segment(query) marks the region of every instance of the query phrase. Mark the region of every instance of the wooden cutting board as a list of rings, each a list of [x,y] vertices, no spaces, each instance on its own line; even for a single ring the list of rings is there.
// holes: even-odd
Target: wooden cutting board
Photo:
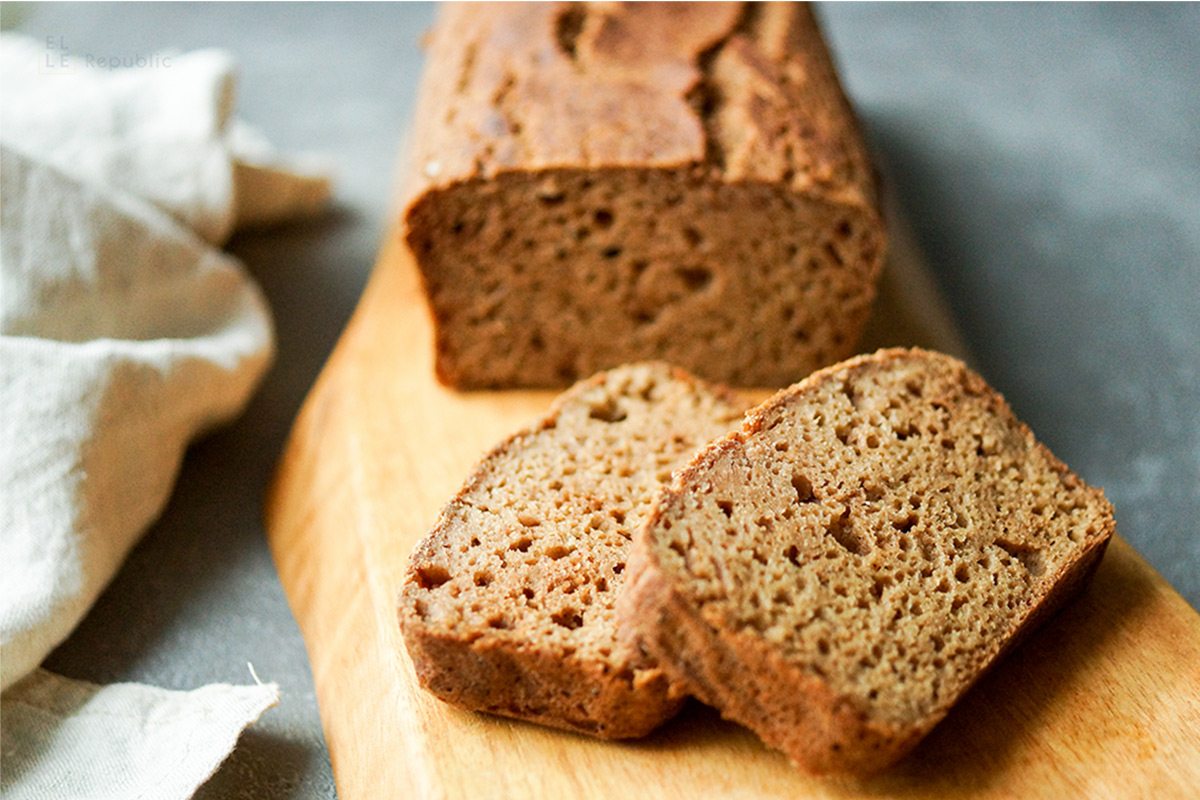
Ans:
[[[455,393],[433,379],[430,322],[411,260],[398,232],[389,236],[359,308],[299,415],[267,501],[267,528],[282,582],[306,641],[340,798],[681,798],[1005,797],[1020,798],[1196,797],[1200,787],[1200,616],[1121,539],[1114,540],[1091,589],[978,685],[909,757],[889,773],[868,781],[807,778],[745,730],[696,704],[647,740],[607,742],[451,708],[419,690],[396,624],[395,599],[409,552],[484,451],[545,411],[553,395],[541,392]],[[870,344],[920,344],[963,353],[932,282],[901,236],[896,236]]]

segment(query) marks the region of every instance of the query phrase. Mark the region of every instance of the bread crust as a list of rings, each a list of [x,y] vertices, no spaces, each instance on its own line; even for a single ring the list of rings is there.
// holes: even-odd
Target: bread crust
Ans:
[[[635,538],[629,561],[630,576],[617,606],[623,633],[655,657],[672,679],[730,719],[746,725],[804,769],[816,773],[872,773],[888,767],[910,750],[984,674],[1081,589],[1097,568],[1114,528],[1110,507],[1098,491],[1096,503],[1104,517],[1099,529],[1084,537],[1073,558],[1046,581],[1049,590],[1028,607],[1016,610],[1011,628],[970,653],[957,664],[959,681],[924,717],[899,722],[883,718],[862,700],[839,693],[829,680],[803,659],[785,657],[780,647],[757,631],[736,628],[697,597],[685,574],[663,563],[661,537],[672,511],[687,494],[712,486],[715,465],[741,452],[750,437],[763,435],[798,396],[863,370],[883,370],[896,363],[922,358],[951,364],[951,358],[924,351],[894,349],[856,358],[822,371],[780,393],[747,414],[743,428],[708,446],[677,474],[672,486],[661,494],[650,517]],[[973,391],[985,392],[993,412],[1014,425],[1021,436],[1033,436],[1012,414],[1004,400],[961,363],[953,362]],[[1090,490],[1039,442],[1033,447],[1069,486]]]

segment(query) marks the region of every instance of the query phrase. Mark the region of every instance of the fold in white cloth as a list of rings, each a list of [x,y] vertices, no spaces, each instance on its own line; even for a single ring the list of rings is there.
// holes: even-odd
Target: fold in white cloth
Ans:
[[[233,70],[230,56],[210,50],[172,57],[170,68],[40,75],[38,45],[29,39],[0,35],[0,76],[5,94],[0,120],[0,564],[0,686],[4,691],[3,786],[9,797],[11,752],[21,751],[25,715],[10,715],[9,692],[47,698],[61,679],[34,668],[72,630],[113,576],[131,547],[166,504],[189,440],[240,413],[273,356],[273,329],[265,299],[241,266],[214,248],[239,225],[268,223],[315,212],[328,197],[328,181],[276,163],[261,137],[232,121]],[[175,730],[232,743],[241,728],[277,699],[277,687],[252,686],[254,715],[204,715],[145,735]],[[87,748],[71,753],[70,771],[88,768]],[[59,748],[49,747],[41,766],[52,771]],[[62,682],[64,696],[77,696],[78,684]],[[23,761],[17,781],[37,774]],[[71,726],[71,741],[88,739]]]

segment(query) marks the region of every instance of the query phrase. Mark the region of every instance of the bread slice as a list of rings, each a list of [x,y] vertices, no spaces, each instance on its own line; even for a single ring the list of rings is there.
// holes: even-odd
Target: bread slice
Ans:
[[[1001,396],[958,360],[921,350],[886,350],[822,370],[748,413],[742,430],[710,445],[682,470],[636,538],[618,614],[626,634],[642,642],[672,678],[811,772],[869,772],[888,766],[910,749],[1002,653],[1076,592],[1098,563],[1114,528],[1111,507],[1099,489],[1089,487],[1051,454],[1013,414]]]
[[[630,538],[648,515],[653,493],[705,443],[735,427],[745,407],[725,392],[660,363],[621,367],[586,380],[562,395],[544,420],[504,441],[484,458],[413,553],[400,600],[400,618],[407,647],[422,686],[444,700],[470,708],[609,738],[642,736],[673,715],[679,706],[660,671],[617,637],[614,600],[623,581]]]
[[[798,3],[454,3],[444,5],[429,40],[415,129],[404,222],[435,320],[436,375],[456,387],[565,386],[598,370],[637,360],[662,358],[705,378],[743,386],[784,386],[853,353],[870,308],[884,256],[885,236],[874,173],[860,132],[809,7]]]

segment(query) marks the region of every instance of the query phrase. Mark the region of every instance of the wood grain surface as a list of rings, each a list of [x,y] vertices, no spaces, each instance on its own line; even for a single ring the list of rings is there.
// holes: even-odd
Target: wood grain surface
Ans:
[[[1114,540],[1091,588],[967,695],[923,743],[893,770],[868,781],[815,779],[804,775],[746,731],[696,704],[646,740],[610,743],[449,707],[418,689],[396,622],[395,599],[409,552],[476,461],[494,443],[544,413],[553,395],[542,392],[453,393],[433,378],[430,324],[413,265],[397,231],[389,236],[359,308],[298,417],[267,500],[267,530],[282,582],[307,644],[337,785],[341,800],[365,798],[782,798],[1067,798],[1196,797],[1200,787],[1200,616],[1122,540]],[[964,354],[930,276],[912,256],[902,232],[894,237],[883,293],[867,345],[918,344]]]

